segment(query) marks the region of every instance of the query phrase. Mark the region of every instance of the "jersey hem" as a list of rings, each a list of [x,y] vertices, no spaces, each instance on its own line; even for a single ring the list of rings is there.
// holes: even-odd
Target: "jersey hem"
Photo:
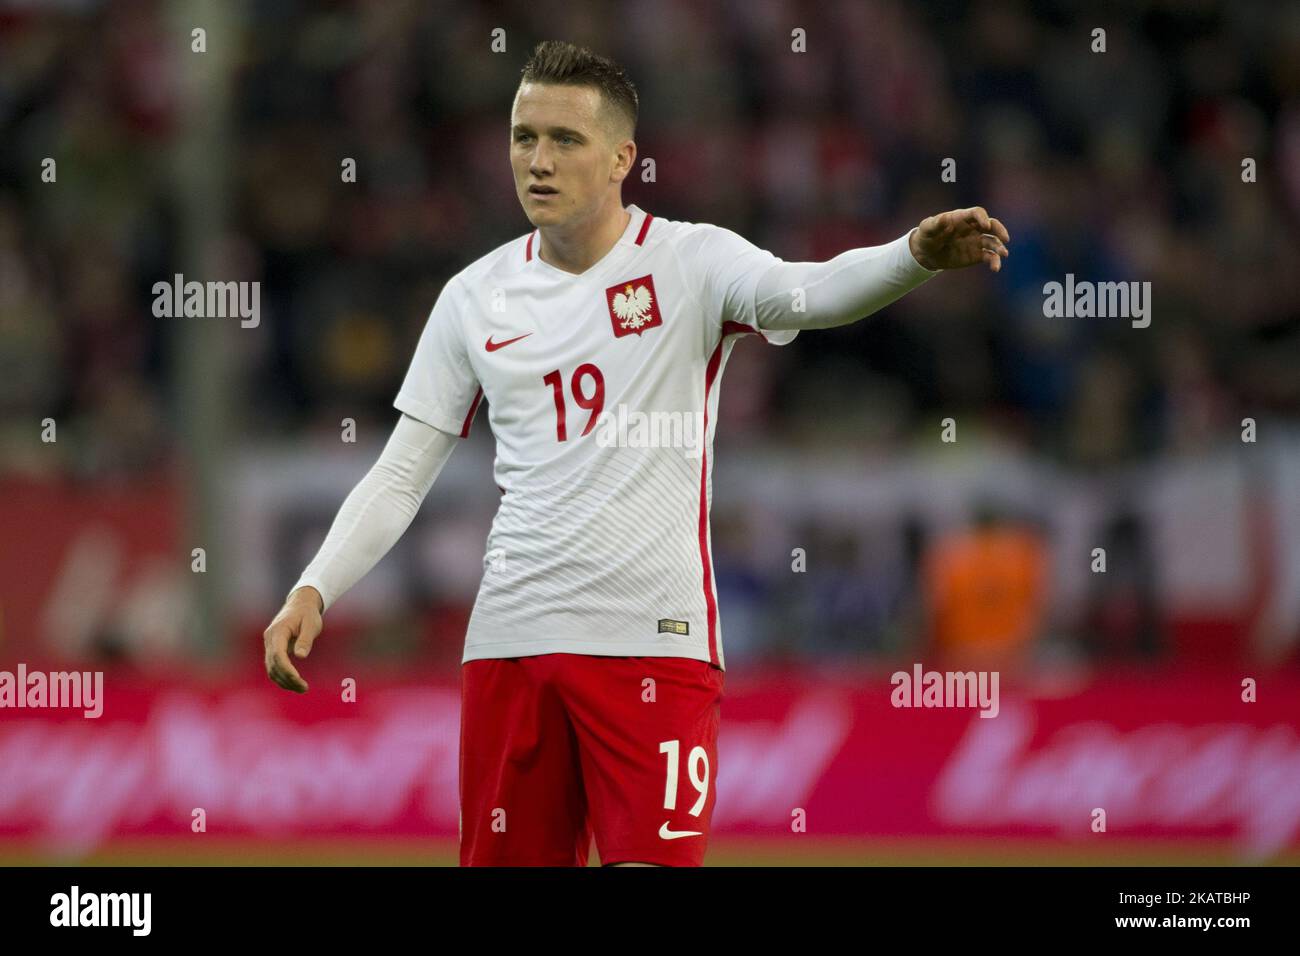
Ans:
[[[559,641],[549,640],[544,642],[532,641],[511,641],[466,647],[462,659],[462,665],[472,660],[535,656],[554,653],[568,653],[595,656],[624,657],[640,656],[649,657],[680,657],[707,662],[711,662],[707,647],[671,643],[663,641],[630,642],[612,650],[609,642],[570,640]]]

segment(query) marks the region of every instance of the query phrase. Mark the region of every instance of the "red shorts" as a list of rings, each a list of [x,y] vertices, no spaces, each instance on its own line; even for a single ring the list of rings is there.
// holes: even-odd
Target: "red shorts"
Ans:
[[[593,832],[601,863],[636,862],[695,867],[703,863],[714,802],[723,672],[708,662],[678,657],[619,657],[554,653],[520,658],[470,660],[463,665],[460,776],[461,866],[586,866]]]

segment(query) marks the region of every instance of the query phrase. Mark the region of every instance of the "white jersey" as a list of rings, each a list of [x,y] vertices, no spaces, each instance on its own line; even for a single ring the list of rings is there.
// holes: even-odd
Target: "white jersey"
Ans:
[[[630,204],[630,221],[614,248],[579,276],[540,260],[537,230],[503,245],[449,279],[436,301],[394,405],[402,412],[444,431],[465,437],[484,397],[496,442],[495,479],[503,494],[487,542],[482,581],[468,627],[463,661],[561,652],[600,655],[687,657],[725,667],[710,547],[711,453],[722,373],[738,335],[753,332],[778,345],[794,340],[796,331],[759,331],[755,316],[755,289],[762,273],[780,259],[724,227],[659,219]]]

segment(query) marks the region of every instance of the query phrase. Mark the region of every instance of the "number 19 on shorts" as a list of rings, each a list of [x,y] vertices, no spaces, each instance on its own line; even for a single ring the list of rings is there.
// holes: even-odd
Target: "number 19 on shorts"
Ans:
[[[688,812],[695,817],[699,816],[707,800],[709,784],[709,765],[707,752],[704,747],[697,745],[690,752],[687,758],[687,777],[698,793],[698,798]],[[680,740],[668,740],[660,743],[659,751],[667,757],[664,810],[676,810],[676,805],[679,776]]]

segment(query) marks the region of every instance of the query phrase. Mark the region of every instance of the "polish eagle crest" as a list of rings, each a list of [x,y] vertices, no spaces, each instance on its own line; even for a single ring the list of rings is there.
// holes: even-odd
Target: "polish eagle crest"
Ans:
[[[624,328],[634,330],[639,329],[650,320],[653,297],[645,285],[634,287],[630,284],[626,284],[623,291],[616,293],[613,298],[612,308]]]
[[[605,289],[605,296],[613,333],[616,338],[632,335],[640,337],[644,332],[662,325],[663,321],[652,275],[648,274],[639,277],[628,278]]]

